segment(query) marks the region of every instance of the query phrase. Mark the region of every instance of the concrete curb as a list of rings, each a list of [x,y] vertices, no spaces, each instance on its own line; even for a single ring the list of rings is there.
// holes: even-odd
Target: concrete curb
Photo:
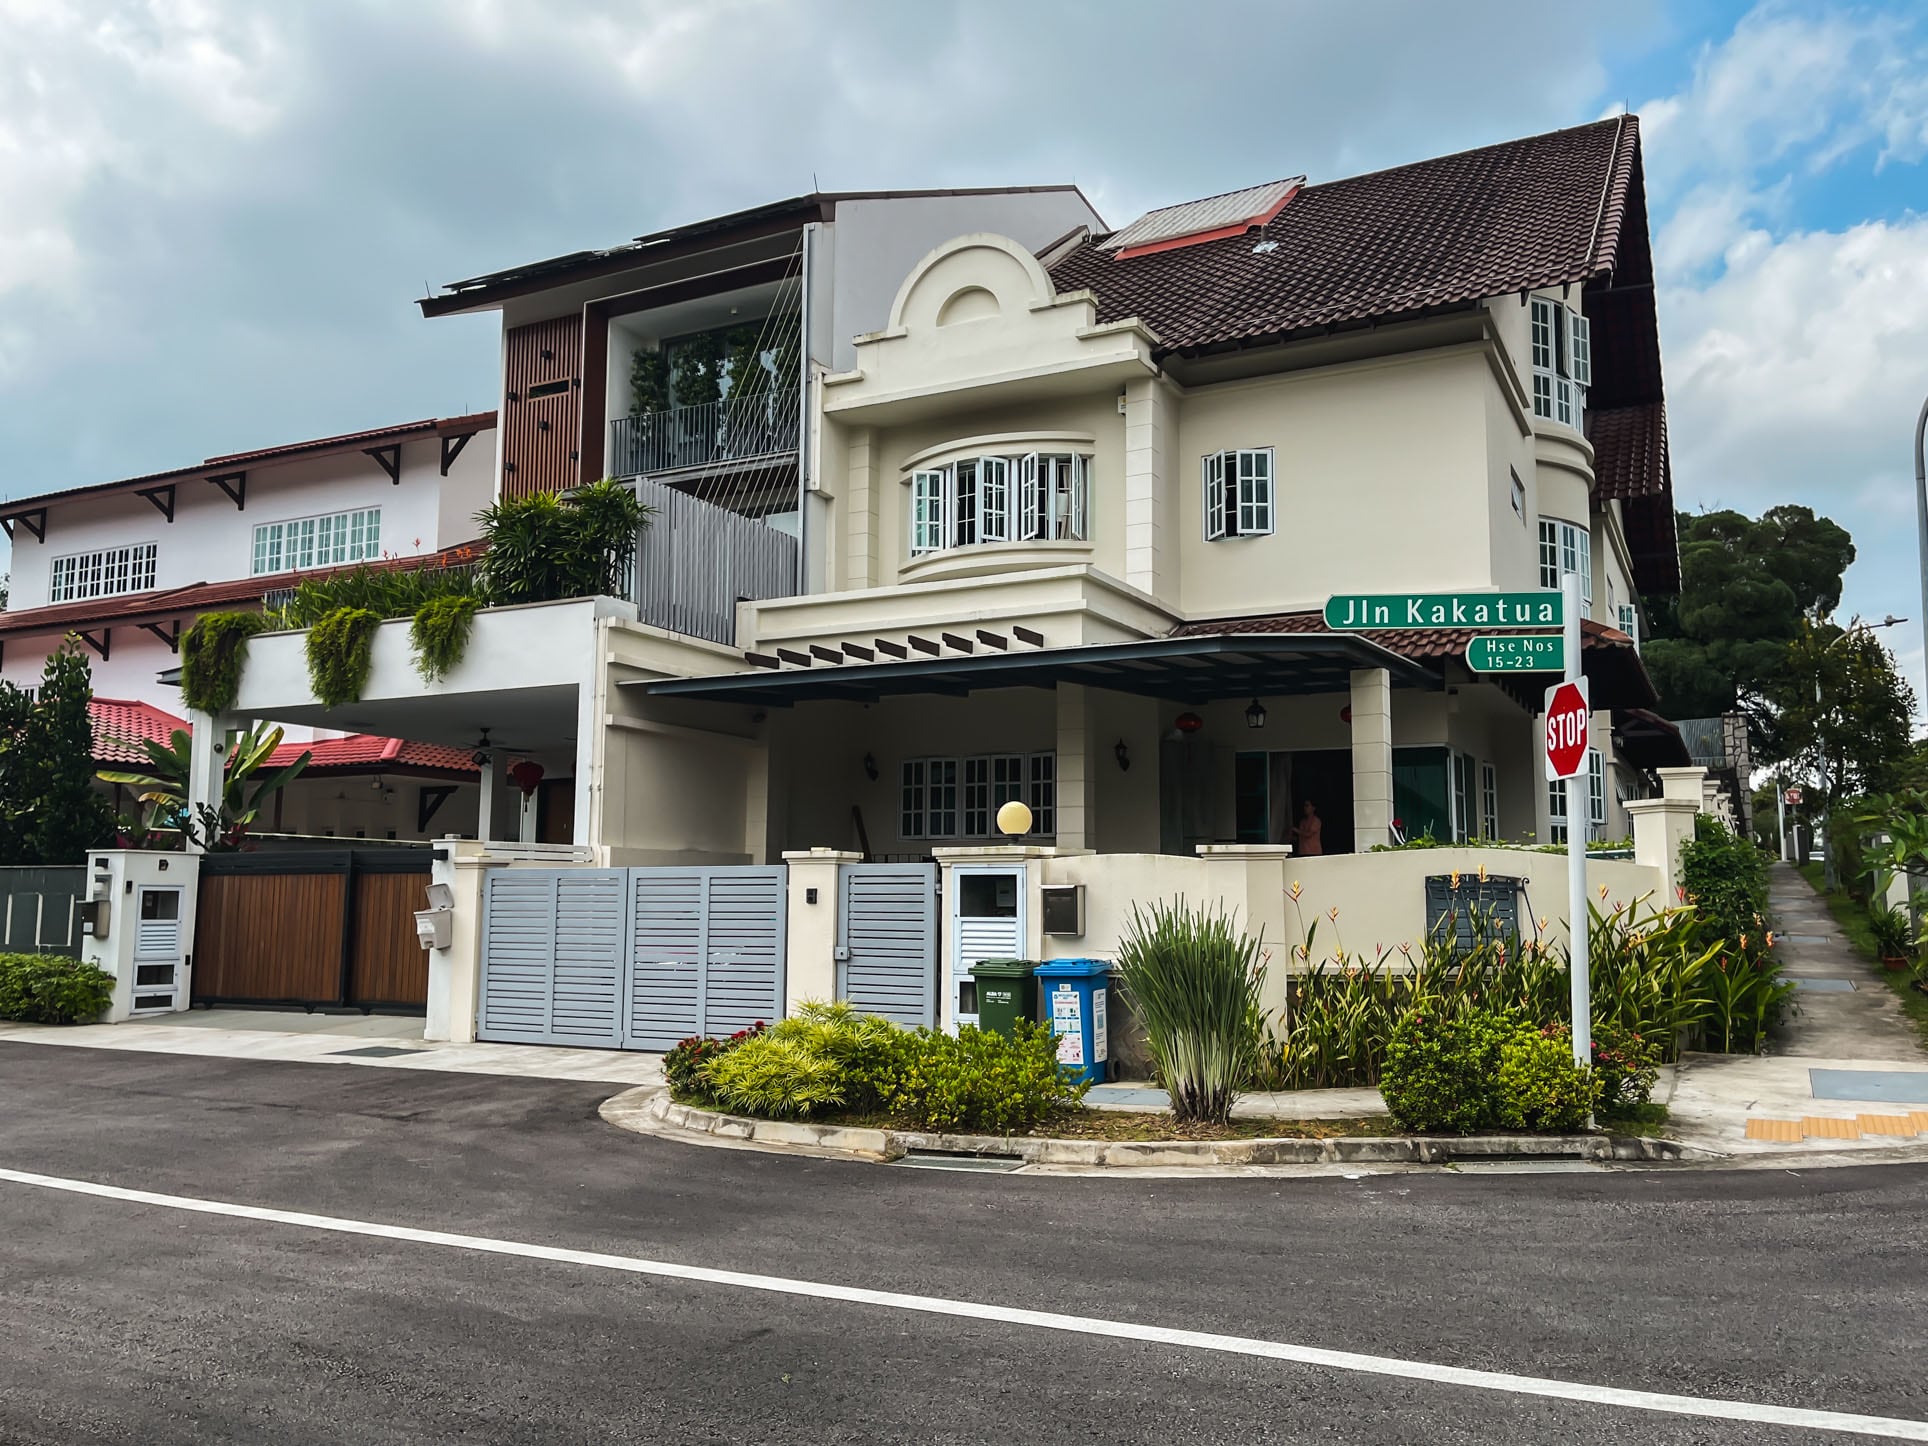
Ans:
[[[646,1087],[622,1093],[604,1104],[601,1115],[613,1125],[640,1133],[778,1151],[800,1150],[879,1162],[896,1161],[911,1153],[1021,1161],[1025,1164],[1115,1169],[1335,1164],[1427,1164],[1514,1159],[1565,1159],[1656,1163],[1708,1158],[1707,1153],[1669,1140],[1629,1136],[1492,1135],[1463,1137],[1348,1137],[1324,1139],[1268,1138],[1206,1142],[1166,1141],[1127,1142],[941,1134],[761,1120],[676,1104],[664,1088]]]

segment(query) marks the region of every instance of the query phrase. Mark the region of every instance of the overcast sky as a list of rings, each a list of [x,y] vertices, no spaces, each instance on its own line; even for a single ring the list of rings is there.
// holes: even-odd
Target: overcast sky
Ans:
[[[0,0],[0,497],[186,464],[211,454],[489,405],[496,359],[492,318],[423,321],[412,303],[429,285],[812,189],[1078,182],[1113,225],[1157,205],[1303,171],[1315,182],[1592,119],[1631,105],[1644,119],[1677,492],[1684,507],[1812,503],[1850,528],[1860,549],[1844,611],[1920,616],[1909,444],[1928,369],[1928,50],[1928,6],[1467,0],[1336,4],[888,0],[877,4],[762,1],[313,0]],[[1921,692],[1921,631],[1892,633]]]

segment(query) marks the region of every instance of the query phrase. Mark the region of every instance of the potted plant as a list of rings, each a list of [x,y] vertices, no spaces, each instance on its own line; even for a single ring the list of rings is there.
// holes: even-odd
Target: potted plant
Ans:
[[[1870,930],[1878,954],[1886,968],[1898,972],[1909,967],[1909,957],[1915,945],[1909,918],[1902,910],[1877,904],[1871,909]]]

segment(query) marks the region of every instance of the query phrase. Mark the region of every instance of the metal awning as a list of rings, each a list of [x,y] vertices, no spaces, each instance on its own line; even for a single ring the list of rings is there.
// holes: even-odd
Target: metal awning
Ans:
[[[814,701],[873,701],[886,696],[933,694],[960,696],[987,689],[1078,684],[1190,704],[1240,697],[1315,694],[1347,691],[1353,669],[1385,668],[1394,686],[1438,690],[1444,683],[1439,674],[1358,634],[1226,635],[1163,638],[1124,643],[989,652],[872,663],[844,663],[666,680],[628,679],[619,686],[642,688],[650,694],[772,706]]]

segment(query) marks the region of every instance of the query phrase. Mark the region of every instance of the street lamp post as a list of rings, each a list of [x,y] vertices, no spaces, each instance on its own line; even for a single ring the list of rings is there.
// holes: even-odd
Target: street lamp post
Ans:
[[[1928,460],[1924,456],[1924,439],[1928,434],[1928,399],[1924,399],[1914,438],[1914,453],[1918,519],[1918,556],[1923,604],[1924,658],[1928,663]],[[1928,693],[1924,693],[1924,701],[1928,703]]]

